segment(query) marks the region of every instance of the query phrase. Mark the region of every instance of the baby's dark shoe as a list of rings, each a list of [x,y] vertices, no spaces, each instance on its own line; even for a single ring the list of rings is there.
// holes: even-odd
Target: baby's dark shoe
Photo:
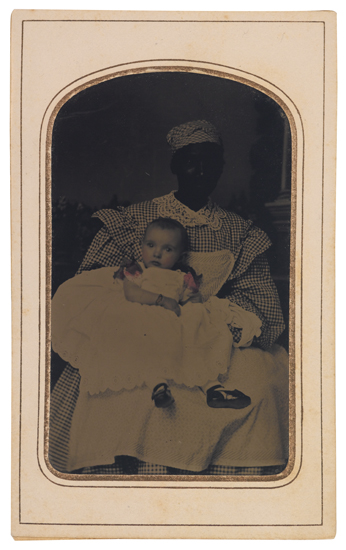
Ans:
[[[154,387],[152,394],[152,400],[154,400],[155,404],[156,407],[161,408],[166,408],[173,404],[174,400],[174,399],[167,384],[165,383],[160,383]]]
[[[219,385],[215,385],[207,390],[206,394],[207,396],[207,403],[209,407],[216,408],[228,408],[239,409],[247,407],[251,404],[251,399],[247,396],[238,390],[226,390],[223,386]]]

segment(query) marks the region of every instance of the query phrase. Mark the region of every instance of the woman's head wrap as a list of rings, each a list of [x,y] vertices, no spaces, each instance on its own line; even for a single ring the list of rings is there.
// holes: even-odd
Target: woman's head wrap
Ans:
[[[216,128],[210,123],[204,120],[193,121],[188,122],[173,128],[167,135],[167,140],[173,153],[185,146],[192,144],[205,142],[216,143],[221,146],[222,146],[221,138]]]

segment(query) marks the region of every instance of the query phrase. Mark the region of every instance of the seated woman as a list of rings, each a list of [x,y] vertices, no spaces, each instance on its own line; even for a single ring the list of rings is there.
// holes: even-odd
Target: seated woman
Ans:
[[[171,170],[177,176],[178,190],[153,200],[114,210],[103,210],[95,214],[104,224],[92,243],[78,273],[97,268],[119,266],[124,256],[136,262],[142,261],[141,243],[148,223],[158,218],[171,218],[180,222],[187,230],[189,241],[189,263],[197,273],[202,273],[209,292],[238,306],[242,314],[229,328],[233,336],[234,347],[230,369],[220,380],[226,389],[230,378],[231,388],[238,388],[251,398],[251,405],[243,409],[212,409],[204,406],[203,395],[199,390],[176,384],[174,388],[175,406],[162,409],[153,407],[145,387],[116,391],[109,390],[95,396],[83,391],[79,396],[80,376],[77,369],[67,366],[56,384],[51,399],[49,456],[52,466],[61,471],[80,471],[84,473],[172,473],[176,471],[233,474],[274,473],[283,469],[288,457],[288,360],[286,352],[274,343],[284,328],[278,295],[271,277],[265,254],[271,243],[265,233],[237,215],[222,209],[208,199],[222,173],[224,161],[221,138],[214,126],[205,121],[193,121],[172,129],[167,136],[172,152]],[[258,318],[261,330],[253,322],[254,315]],[[79,459],[71,461],[71,455]]]

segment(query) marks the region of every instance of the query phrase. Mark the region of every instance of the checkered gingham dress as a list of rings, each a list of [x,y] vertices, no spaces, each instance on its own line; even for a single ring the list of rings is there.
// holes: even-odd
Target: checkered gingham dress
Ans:
[[[94,214],[104,224],[95,237],[78,271],[92,270],[101,267],[118,266],[124,258],[141,261],[141,241],[147,224],[158,217],[170,217],[178,220],[185,226],[188,232],[190,250],[198,252],[210,252],[227,249],[234,253],[235,263],[231,276],[217,296],[225,298],[258,316],[262,322],[262,331],[260,337],[254,339],[254,344],[265,350],[269,349],[284,329],[283,319],[277,291],[271,276],[265,253],[271,244],[267,235],[250,221],[246,221],[237,215],[222,209],[210,201],[205,208],[195,214],[177,201],[172,191],[169,195],[126,207],[119,207],[115,210],[102,210]],[[52,465],[59,471],[64,472],[68,453],[69,434],[73,412],[78,398],[80,377],[78,370],[67,364],[54,389],[51,398],[49,437],[49,455]],[[83,468],[83,474],[165,474],[173,475],[192,474],[192,472],[144,462],[132,457],[115,457],[115,464]],[[284,466],[248,467],[220,466],[211,464],[205,471],[196,473],[200,474],[231,475],[264,475],[275,474],[282,470]],[[241,337],[241,329],[230,328],[237,343]]]

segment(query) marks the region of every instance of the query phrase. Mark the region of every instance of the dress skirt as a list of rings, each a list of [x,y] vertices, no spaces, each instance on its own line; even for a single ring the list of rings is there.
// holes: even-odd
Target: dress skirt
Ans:
[[[288,355],[282,347],[275,345],[269,353],[256,348],[234,349],[231,366],[221,379],[227,388],[240,390],[251,397],[251,405],[243,409],[212,409],[207,406],[205,395],[198,389],[174,384],[170,387],[176,402],[167,409],[157,409],[151,399],[149,388],[144,387],[116,392],[110,390],[93,396],[83,390],[83,382],[80,383],[79,398],[76,398],[80,378],[77,371],[63,373],[56,385],[51,398],[50,439],[49,455],[52,466],[61,472],[69,472],[81,468],[113,463],[116,456],[125,455],[135,457],[142,461],[193,471],[202,471],[210,465],[247,467],[284,465],[287,461],[289,444],[288,432]]]

